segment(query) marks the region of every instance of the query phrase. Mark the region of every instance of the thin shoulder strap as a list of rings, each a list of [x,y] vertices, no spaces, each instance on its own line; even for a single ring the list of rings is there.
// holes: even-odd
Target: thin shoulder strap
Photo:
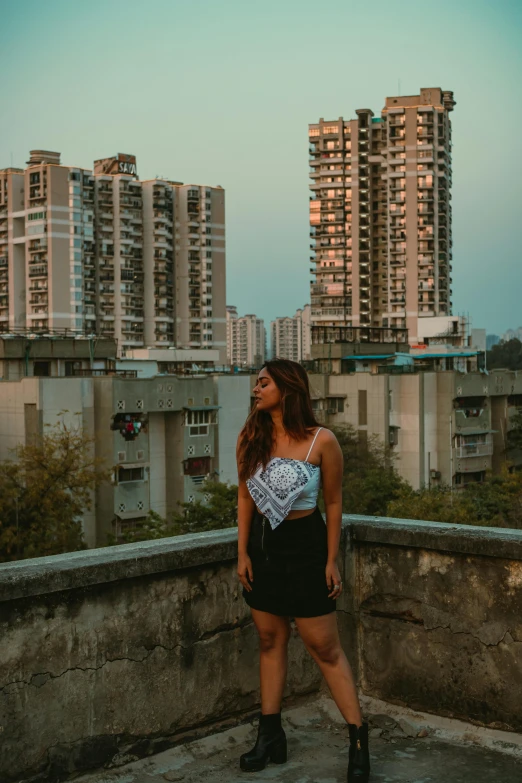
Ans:
[[[306,457],[305,461],[308,461],[310,455],[316,440],[317,436],[319,433],[323,428],[324,427],[319,427],[315,435],[311,445],[308,453]]]

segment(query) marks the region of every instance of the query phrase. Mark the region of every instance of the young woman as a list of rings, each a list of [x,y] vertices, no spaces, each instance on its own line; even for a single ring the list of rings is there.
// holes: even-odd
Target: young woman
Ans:
[[[240,757],[240,767],[245,771],[260,771],[270,761],[283,764],[287,758],[286,736],[281,724],[281,705],[287,670],[287,646],[290,634],[290,618],[294,619],[303,642],[323,673],[338,708],[349,725],[350,739],[348,781],[366,783],[369,778],[368,727],[362,720],[355,684],[349,664],[340,644],[334,604],[343,589],[337,562],[342,510],[341,486],[343,467],[342,452],[333,433],[317,424],[312,410],[307,373],[299,364],[288,360],[276,359],[267,362],[259,374],[254,390],[255,404],[238,438],[237,453],[239,483],[238,498],[238,573],[260,640],[261,713],[257,741],[253,749]],[[321,481],[326,512],[326,524],[316,505]]]

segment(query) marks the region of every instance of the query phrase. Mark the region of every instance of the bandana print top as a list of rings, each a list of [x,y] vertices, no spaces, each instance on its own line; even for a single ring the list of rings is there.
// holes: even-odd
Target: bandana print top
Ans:
[[[269,521],[273,530],[286,518],[294,503],[309,483],[313,483],[316,496],[319,488],[320,467],[307,461],[321,427],[317,431],[305,461],[281,457],[272,457],[264,470],[260,463],[256,471],[246,482],[247,487],[253,500],[261,512]]]

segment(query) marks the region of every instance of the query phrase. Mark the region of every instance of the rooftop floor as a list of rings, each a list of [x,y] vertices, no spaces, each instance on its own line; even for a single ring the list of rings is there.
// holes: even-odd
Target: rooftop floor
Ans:
[[[79,783],[164,783],[168,781],[179,781],[183,783],[245,783],[245,779],[286,783],[345,783],[348,749],[347,730],[333,702],[323,696],[282,712],[288,740],[289,758],[287,765],[269,765],[263,772],[246,775],[240,772],[238,764],[239,755],[252,746],[257,733],[254,721],[171,749],[139,761],[123,755],[115,761],[122,766],[74,779]],[[522,779],[522,735],[479,728],[456,721],[406,710],[368,699],[363,706],[371,727],[370,745],[372,764],[371,783],[490,783],[494,781],[514,782]]]

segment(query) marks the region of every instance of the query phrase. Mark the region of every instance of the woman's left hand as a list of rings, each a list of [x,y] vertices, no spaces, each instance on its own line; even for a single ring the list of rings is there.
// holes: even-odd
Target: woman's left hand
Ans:
[[[339,597],[343,589],[342,582],[339,570],[335,561],[332,562],[328,561],[326,568],[326,580],[327,586],[330,591],[328,598],[335,598]]]

